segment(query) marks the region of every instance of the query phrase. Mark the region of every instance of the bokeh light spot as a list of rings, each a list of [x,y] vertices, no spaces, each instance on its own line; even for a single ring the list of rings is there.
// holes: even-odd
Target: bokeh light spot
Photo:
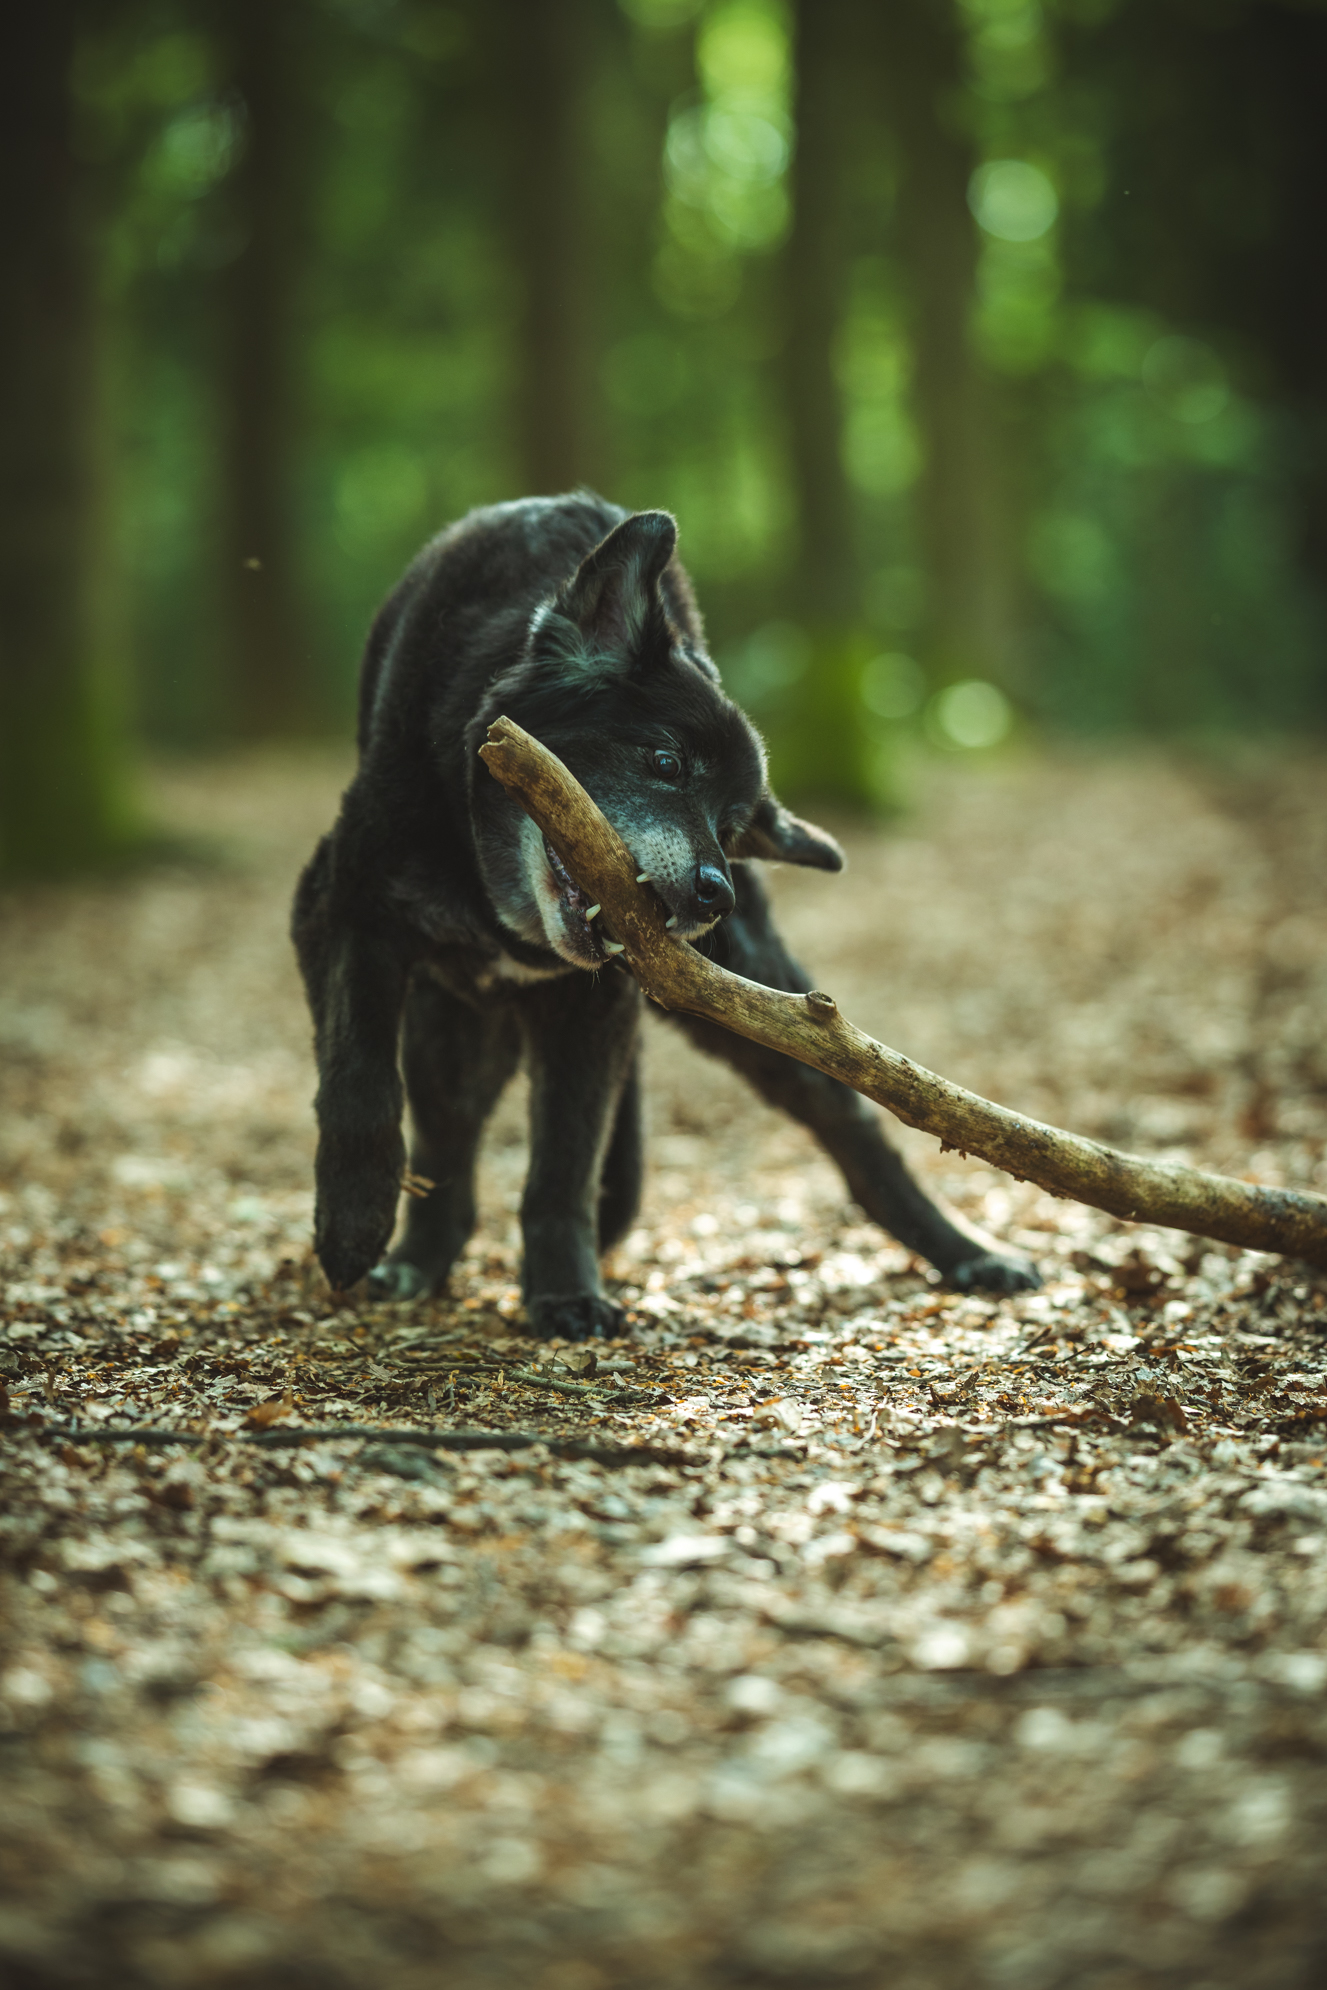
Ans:
[[[731,0],[731,4],[708,11],[697,40],[696,61],[707,92],[713,97],[746,97],[768,101],[782,99],[788,88],[789,54],[786,32],[780,19],[767,7],[744,0]]]
[[[1031,242],[1046,234],[1057,218],[1060,201],[1047,175],[1027,161],[1007,159],[987,162],[973,173],[968,192],[969,206],[982,228],[990,235],[1009,242]]]
[[[787,164],[789,146],[784,135],[769,118],[745,110],[715,108],[705,119],[703,140],[706,152],[715,165],[735,179],[763,183],[777,179]]]
[[[189,200],[199,198],[226,177],[239,156],[244,137],[244,109],[238,102],[225,100],[196,103],[183,110],[164,127],[145,164],[144,177],[153,190]]]
[[[943,744],[974,750],[993,747],[1006,737],[1012,727],[1013,713],[1009,701],[995,685],[983,680],[965,680],[947,687],[938,694],[931,708],[934,729]]]

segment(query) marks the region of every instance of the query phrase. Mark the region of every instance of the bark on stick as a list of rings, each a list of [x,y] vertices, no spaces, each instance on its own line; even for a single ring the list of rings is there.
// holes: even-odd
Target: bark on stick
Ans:
[[[948,1147],[980,1158],[1018,1178],[1127,1220],[1146,1222],[1245,1247],[1281,1253],[1327,1269],[1327,1200],[1310,1193],[1260,1186],[1177,1164],[1132,1156],[1015,1113],[934,1074],[853,1027],[828,995],[776,992],[722,969],[664,930],[665,912],[653,890],[634,881],[637,867],[621,838],[559,759],[512,721],[502,717],[491,726],[480,756],[546,835],[581,888],[601,904],[604,928],[626,948],[622,957],[651,999],[666,1009],[695,1014],[797,1059],[849,1085]]]

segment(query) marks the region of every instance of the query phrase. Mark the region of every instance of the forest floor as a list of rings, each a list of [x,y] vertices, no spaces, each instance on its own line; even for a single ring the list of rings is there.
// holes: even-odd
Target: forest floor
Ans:
[[[587,1363],[523,1339],[515,1280],[522,1099],[504,1102],[485,1156],[482,1226],[445,1300],[334,1308],[309,1256],[312,1058],[284,922],[295,871],[333,812],[342,765],[313,757],[168,769],[156,783],[161,816],[202,851],[102,885],[12,895],[0,905],[0,1307],[3,1647],[0,1657],[0,1961],[12,1986],[709,1990],[731,1985],[931,1990],[1277,1990],[1327,1981],[1327,1278],[1297,1265],[1112,1221],[901,1136],[927,1183],[1042,1265],[1045,1289],[1010,1301],[954,1295],[857,1214],[812,1144],[656,1020],[648,1045],[652,1168],[640,1224],[612,1267],[632,1328]],[[1327,1188],[1327,764],[1307,758],[1232,768],[1082,757],[920,775],[917,807],[892,834],[850,830],[847,875],[774,874],[785,931],[851,1019],[956,1081],[1075,1130],[1265,1181]],[[511,1449],[429,1450],[392,1438],[400,1427],[503,1433]],[[193,1446],[96,1442],[99,1426],[190,1432]],[[369,1435],[289,1439],[344,1424]]]

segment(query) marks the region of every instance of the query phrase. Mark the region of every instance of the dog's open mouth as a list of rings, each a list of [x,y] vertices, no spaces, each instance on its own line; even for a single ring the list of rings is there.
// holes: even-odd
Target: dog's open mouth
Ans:
[[[606,959],[608,955],[602,931],[592,922],[599,910],[575,882],[549,839],[544,837],[544,850],[549,868],[557,888],[559,903],[567,925],[575,935],[578,951],[583,947],[595,960]]]

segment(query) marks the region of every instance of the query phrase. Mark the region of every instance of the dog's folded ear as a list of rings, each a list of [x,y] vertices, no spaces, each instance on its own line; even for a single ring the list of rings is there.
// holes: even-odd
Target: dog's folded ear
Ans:
[[[771,795],[766,794],[759,802],[751,822],[728,852],[731,858],[787,862],[837,872],[844,867],[844,854],[837,842],[826,831],[795,816]]]
[[[667,638],[667,617],[659,589],[660,579],[677,545],[677,525],[671,514],[651,510],[628,517],[585,557],[575,574],[558,590],[552,612],[577,626],[589,654],[613,652],[624,662],[631,661],[649,635]]]

